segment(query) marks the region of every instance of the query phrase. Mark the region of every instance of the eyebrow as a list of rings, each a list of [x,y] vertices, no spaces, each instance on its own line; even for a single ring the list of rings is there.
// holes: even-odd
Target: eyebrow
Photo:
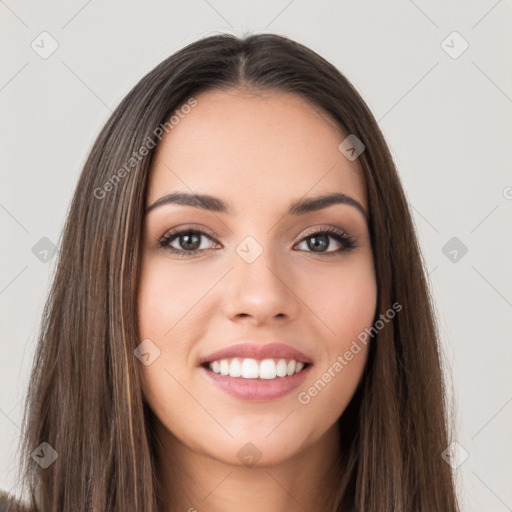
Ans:
[[[208,211],[230,214],[230,209],[224,201],[217,197],[206,194],[192,194],[180,192],[174,192],[161,197],[146,209],[146,214],[151,211],[163,205],[172,204],[177,204],[195,207]],[[292,215],[296,216],[321,210],[335,204],[345,204],[354,207],[362,213],[366,220],[368,220],[368,216],[362,205],[352,197],[342,193],[333,193],[311,198],[301,199],[293,203],[289,208],[285,215]]]

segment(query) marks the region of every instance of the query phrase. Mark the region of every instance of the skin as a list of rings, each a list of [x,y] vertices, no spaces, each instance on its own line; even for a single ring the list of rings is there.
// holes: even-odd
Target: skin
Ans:
[[[147,206],[173,191],[214,195],[228,203],[231,213],[210,212],[186,205],[166,204],[155,208],[145,215],[138,309],[141,340],[150,338],[161,353],[150,365],[143,367],[143,392],[156,418],[156,431],[159,442],[158,463],[167,502],[176,504],[167,510],[239,511],[243,502],[245,511],[295,511],[328,509],[333,483],[329,483],[336,471],[335,454],[344,447],[336,423],[353,396],[367,360],[368,345],[363,348],[306,406],[298,401],[298,393],[311,387],[349,348],[359,333],[373,324],[377,291],[369,232],[365,217],[354,205],[338,204],[300,216],[284,216],[291,202],[337,191],[353,197],[368,211],[364,179],[357,160],[349,161],[337,148],[347,135],[325,114],[298,95],[272,91],[231,90],[203,92],[196,97],[198,104],[160,141],[150,173]],[[305,384],[282,398],[260,403],[233,398],[210,383],[198,366],[199,358],[241,341],[266,343],[277,339],[307,354],[315,362]],[[158,243],[174,227],[199,227],[210,231],[212,237],[201,235],[200,254],[181,258]],[[322,239],[330,243],[316,252],[311,235],[332,225],[354,238],[357,248],[335,255],[341,244],[331,237]],[[247,263],[235,249],[250,234],[264,251],[253,263]],[[254,466],[246,466],[236,453],[250,441],[262,455]],[[176,236],[170,245],[186,254],[187,240]]]

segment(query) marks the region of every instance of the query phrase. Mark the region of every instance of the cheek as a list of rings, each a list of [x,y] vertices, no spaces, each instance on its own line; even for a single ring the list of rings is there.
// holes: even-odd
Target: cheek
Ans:
[[[159,354],[151,364],[143,367],[143,387],[154,411],[165,410],[172,404],[172,409],[190,406],[190,397],[179,384],[190,379],[191,353],[194,341],[201,338],[205,325],[197,319],[198,303],[218,277],[210,271],[211,276],[187,266],[186,262],[182,263],[183,267],[179,268],[175,262],[171,262],[163,256],[156,256],[145,254],[140,277],[138,295],[138,322],[141,341],[149,339],[156,345]]]
[[[367,359],[370,341],[364,331],[372,327],[375,316],[377,301],[377,288],[372,259],[359,260],[355,265],[348,265],[331,278],[322,280],[323,286],[317,290],[314,304],[318,305],[318,315],[329,330],[323,339],[325,349],[324,356],[318,368],[314,386],[306,390],[301,403],[306,404],[315,397],[315,406],[319,410],[329,410],[330,421],[334,421],[343,411],[350,401],[362,375]]]
[[[141,340],[151,340],[159,351],[158,356],[149,364],[141,367],[141,383],[144,396],[151,408],[161,421],[165,420],[167,426],[171,431],[177,428],[172,411],[185,410],[190,406],[190,398],[177,383],[185,381],[187,374],[187,360],[182,355],[186,350],[186,342],[180,343],[181,336],[175,334],[183,325],[177,323],[186,313],[185,307],[189,302],[193,303],[193,292],[190,286],[186,286],[185,277],[178,272],[170,272],[165,260],[146,255],[141,271],[138,295],[138,321]]]
[[[180,337],[174,335],[181,325],[175,328],[178,321],[184,314],[181,310],[187,302],[187,294],[191,294],[190,287],[182,286],[180,274],[175,272],[171,278],[164,262],[146,257],[141,272],[138,296],[138,315],[139,333],[141,340],[151,340],[150,347],[156,346],[155,351],[158,355],[150,364],[142,367],[143,379],[143,386],[149,399],[153,401],[158,401],[166,394],[166,390],[171,391],[175,382],[169,374],[175,375],[185,368],[185,361],[176,361],[176,353],[181,353],[184,347],[180,346]],[[168,342],[172,338],[172,345]]]
[[[345,345],[350,345],[351,341],[366,328],[371,326],[375,316],[377,301],[377,288],[372,259],[368,257],[357,261],[338,270],[335,275],[322,276],[321,280],[316,280],[322,286],[311,287],[313,294],[311,300],[315,311],[328,329],[328,334],[325,339],[330,351],[343,349]]]
[[[188,313],[208,289],[209,281],[191,270],[183,269],[169,265],[169,261],[162,257],[147,257],[142,268],[138,297],[138,315],[140,332],[143,337],[157,339],[162,341],[170,335],[170,331],[180,322],[181,323]]]

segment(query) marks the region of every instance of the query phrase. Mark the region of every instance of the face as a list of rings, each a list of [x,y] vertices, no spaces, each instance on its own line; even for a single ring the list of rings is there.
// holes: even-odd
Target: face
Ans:
[[[141,341],[150,339],[151,364],[142,365],[144,395],[167,436],[183,449],[231,464],[240,465],[249,442],[258,449],[259,464],[274,464],[288,459],[318,442],[332,430],[354,394],[366,363],[368,346],[359,343],[359,350],[350,350],[359,333],[372,326],[376,305],[376,286],[369,232],[364,212],[368,212],[364,180],[357,160],[349,161],[337,148],[347,136],[329,117],[297,95],[277,92],[258,93],[209,91],[196,96],[197,104],[160,142],[152,166],[148,188],[138,306]],[[342,194],[350,201],[290,209],[293,204],[335,193]],[[192,205],[188,200],[173,202],[168,195],[177,193],[212,196]],[[233,353],[213,355],[236,344]]]

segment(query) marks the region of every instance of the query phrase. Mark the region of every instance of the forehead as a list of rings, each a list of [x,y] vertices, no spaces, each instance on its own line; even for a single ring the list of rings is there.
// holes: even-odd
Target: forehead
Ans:
[[[238,213],[261,207],[283,209],[293,200],[306,196],[335,192],[347,194],[359,201],[367,210],[364,181],[358,161],[349,161],[337,148],[347,135],[327,114],[298,95],[284,92],[266,91],[214,91],[202,92],[195,97],[197,104],[186,114],[182,113],[170,132],[165,134],[157,148],[150,175],[147,204],[151,204],[163,195],[177,190],[192,193],[206,193],[224,198]]]

